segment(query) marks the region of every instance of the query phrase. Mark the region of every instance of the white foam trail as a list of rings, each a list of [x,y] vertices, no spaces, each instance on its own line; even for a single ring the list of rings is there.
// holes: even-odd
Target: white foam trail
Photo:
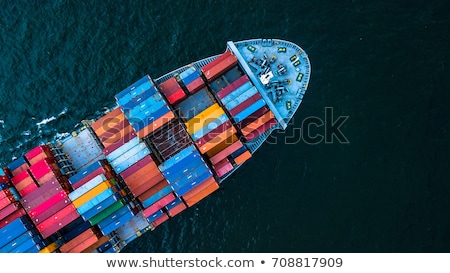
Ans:
[[[49,118],[47,118],[35,124],[39,127],[48,123],[57,119],[55,118],[57,117],[53,116]]]
[[[5,121],[4,120],[0,120],[0,124],[2,128],[5,128]]]
[[[60,140],[65,138],[71,135],[69,134],[71,133],[65,132],[63,133],[56,133],[55,137],[54,135],[55,140]]]
[[[58,115],[59,116],[61,116],[67,113],[68,109],[66,106]]]
[[[25,131],[24,130],[21,134],[21,135],[26,136],[30,136],[31,135],[31,131],[29,130]]]

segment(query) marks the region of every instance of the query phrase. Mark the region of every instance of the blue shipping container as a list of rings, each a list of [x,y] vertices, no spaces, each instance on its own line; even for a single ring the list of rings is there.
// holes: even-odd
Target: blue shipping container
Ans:
[[[77,209],[78,213],[82,215],[95,206],[98,205],[98,204],[114,194],[114,191],[110,188],[109,188],[104,191],[78,208]]]
[[[182,200],[178,198],[176,198],[176,199],[167,205],[166,204],[166,209],[169,210],[173,208],[182,202]]]
[[[258,92],[256,88],[257,87],[253,87],[251,88],[233,100],[224,105],[229,110],[233,109],[235,107],[249,98]]]
[[[92,226],[91,225],[89,222],[82,222],[81,224],[77,226],[73,229],[68,232],[67,234],[63,235],[65,242],[67,242],[73,239]]]
[[[181,179],[185,178],[192,177],[192,174],[195,174],[200,171],[203,172],[209,169],[205,164],[203,161],[202,161],[196,160],[198,161],[193,161],[181,167],[180,171],[176,172],[173,172],[169,174],[164,174],[164,176],[171,186],[173,184]]]
[[[167,186],[144,201],[143,200],[142,205],[146,208],[150,206],[168,194],[172,192],[172,188],[171,186]]]
[[[8,168],[12,171],[13,171],[24,164],[27,163],[25,157],[21,156],[23,157],[20,157],[15,160],[8,165]]]
[[[225,112],[224,114],[223,114],[214,120],[212,121],[202,128],[198,130],[191,135],[194,141],[199,139],[219,126],[229,120]]]
[[[180,160],[170,167],[165,169],[162,173],[165,175],[163,176],[168,176],[174,173],[181,172],[185,169],[184,166],[188,169],[190,169],[186,166],[191,163],[196,162],[202,163],[203,161],[198,151],[195,151]]]
[[[84,217],[82,218],[87,221],[107,208],[113,204],[117,201],[121,199],[121,197],[120,193],[115,193],[115,194],[109,197],[100,203],[80,216]]]
[[[117,172],[115,173],[120,173],[127,169],[138,161],[142,159],[146,156],[150,154],[150,150],[147,148],[146,148],[142,150],[138,152],[138,153],[131,157],[127,160],[115,167],[114,166],[114,170]]]
[[[187,184],[196,181],[199,183],[203,182],[203,181],[212,176],[212,174],[210,170],[205,166],[193,171],[195,172],[189,175],[190,176],[185,176],[173,183],[171,183],[171,185],[174,190],[179,195],[178,190],[180,189]]]
[[[109,225],[103,228],[103,229],[101,228],[103,235],[106,235],[112,232],[124,224],[128,221],[134,216],[132,212],[130,211],[120,217],[119,219],[113,222]]]
[[[151,215],[152,216],[147,217],[147,221],[151,223],[152,222],[158,219],[165,214],[163,211],[164,210],[158,210],[158,211]]]
[[[108,155],[107,154],[106,158],[109,162],[113,161],[119,157],[127,151],[134,147],[140,143],[140,141],[139,137],[135,137],[118,148]]]
[[[166,105],[155,112],[148,116],[143,115],[142,117],[134,118],[133,117],[133,121],[132,125],[136,132],[137,132],[144,128],[150,124],[170,111],[169,107]]]
[[[3,253],[8,253],[12,251],[12,250],[25,242],[30,239],[39,234],[35,231],[33,229],[22,234],[7,244],[1,248],[0,247],[0,252]]]
[[[190,154],[196,152],[198,155],[198,152],[194,145],[191,145],[182,150],[177,154],[161,164],[157,167],[159,168],[161,172],[163,172],[168,169],[174,165],[178,162],[190,155]]]
[[[151,83],[150,76],[146,75],[116,95],[115,94],[115,98],[116,100],[118,105],[123,105],[125,104],[132,99],[132,93],[136,95],[137,92],[132,92],[136,90],[139,91],[144,89],[149,86],[148,85],[152,86],[153,84]]]
[[[155,86],[152,86],[152,87],[143,93],[137,96],[130,101],[124,105],[121,106],[122,109],[124,113],[125,113],[132,109],[145,100],[153,95],[157,92],[157,90]]]
[[[109,241],[105,243],[97,248],[97,249],[100,253],[104,253],[107,250],[111,248],[112,248],[112,243]]]
[[[26,216],[21,216],[7,225],[1,229],[0,230],[0,247],[2,247],[16,238],[27,231],[29,229],[31,229],[31,225],[29,221]]]
[[[12,253],[25,253],[25,251],[33,247],[34,246],[38,247],[39,249],[45,245],[39,237],[34,237],[27,240],[20,245],[14,248],[11,252]]]
[[[158,109],[159,109],[166,104],[162,97],[160,93],[154,93],[154,94],[136,106],[125,113],[127,116],[132,117],[138,117],[143,115],[141,113],[147,112],[145,111],[150,111],[150,113],[154,112]]]
[[[176,190],[176,194],[179,196],[182,196],[204,182],[213,175],[210,173],[207,174],[209,175],[203,174],[196,179],[187,183]]]
[[[120,218],[120,217],[128,212],[131,212],[131,210],[129,206],[127,205],[125,205],[114,212],[110,214],[110,215],[103,219],[98,223],[98,227],[99,226],[101,230],[113,222]]]
[[[69,178],[69,181],[71,185],[73,185],[75,184],[83,178],[85,177],[99,168],[100,168],[103,166],[103,162],[99,161],[97,161],[95,162],[83,169],[73,176]]]
[[[246,82],[246,83],[240,86],[232,92],[226,96],[221,99],[224,105],[234,100],[238,97],[243,94],[253,86],[251,83],[252,82]]]
[[[241,121],[243,120],[252,114],[265,105],[266,105],[265,101],[262,99],[259,100],[251,105],[247,108],[236,115],[235,114],[234,119],[236,123]]]
[[[110,163],[111,167],[115,167],[130,159],[133,156],[139,152],[147,148],[145,143],[139,143],[139,144],[134,146]]]
[[[68,195],[69,199],[73,201],[77,199],[98,185],[102,182],[108,179],[102,174],[100,174],[87,182],[87,183],[83,185]]]

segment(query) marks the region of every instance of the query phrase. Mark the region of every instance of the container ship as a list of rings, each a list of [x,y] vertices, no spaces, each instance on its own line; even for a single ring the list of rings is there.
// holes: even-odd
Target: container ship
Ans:
[[[83,120],[78,130],[59,140],[39,145],[0,169],[0,253],[116,253],[121,251],[128,243],[194,205],[220,188],[221,183],[254,155],[256,151],[274,130],[285,130],[301,103],[309,82],[311,69],[307,53],[292,42],[275,39],[254,39],[227,43],[226,50],[221,54],[200,60],[175,70],[156,79],[146,75],[116,95],[116,104],[97,120]]]

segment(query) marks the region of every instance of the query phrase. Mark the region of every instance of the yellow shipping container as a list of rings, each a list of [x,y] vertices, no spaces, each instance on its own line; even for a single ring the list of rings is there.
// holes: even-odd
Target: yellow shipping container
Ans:
[[[187,128],[188,134],[192,134],[196,131],[204,126],[203,121],[211,117],[215,117],[216,118],[223,114],[224,113],[222,108],[216,103],[211,106],[197,115],[195,116],[186,123],[185,124]]]
[[[111,187],[110,181],[106,180],[87,192],[86,193],[75,200],[73,201],[73,205],[77,208],[78,208],[87,202],[92,199],[105,190]]]
[[[54,242],[40,250],[39,253],[53,253],[58,247],[57,243],[55,242]]]

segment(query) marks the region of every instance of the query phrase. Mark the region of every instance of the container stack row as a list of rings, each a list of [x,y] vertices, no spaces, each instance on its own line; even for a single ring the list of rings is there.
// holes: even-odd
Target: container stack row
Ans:
[[[72,222],[80,216],[68,196],[68,191],[66,187],[62,185],[55,178],[39,187],[34,191],[21,199],[20,202],[43,238],[48,238]]]
[[[186,131],[183,124],[178,119],[174,119],[167,123],[148,136],[146,140],[150,142],[158,153],[163,161],[165,161],[185,148],[193,144],[192,140]]]
[[[2,228],[21,216],[26,215],[25,211],[20,204],[19,201],[21,197],[20,196],[14,187],[10,187],[9,177],[1,168],[0,170],[0,228]]]
[[[236,65],[238,61],[236,57],[231,53],[232,52],[228,50],[223,53],[223,54],[219,56],[214,60],[201,68],[202,72],[208,82],[210,82],[224,73]]]
[[[173,113],[149,76],[145,76],[115,96],[117,103],[136,133],[141,139],[171,120],[175,117]]]
[[[167,80],[159,84],[159,88],[163,94],[164,94],[168,101],[171,105],[175,105],[186,97],[186,94],[180,85],[175,77],[172,77]]]
[[[47,242],[38,233],[30,219],[26,215],[19,217],[0,229],[0,253],[36,253],[47,246]]]
[[[212,181],[218,186],[210,169],[204,161],[195,146],[189,146],[170,159],[162,163],[159,168],[175,193],[175,197],[182,198],[188,206],[196,203],[195,200],[198,199],[198,195],[206,194],[205,196],[209,194],[217,188],[211,191],[203,191],[197,192],[192,196],[192,192],[197,189],[206,182],[209,185]],[[179,202],[171,197],[173,200],[163,206],[170,205],[168,210],[173,209],[172,213],[175,214],[179,212],[178,210],[182,208],[181,202]],[[147,212],[155,213],[159,207],[157,206]]]
[[[188,69],[179,74],[180,79],[186,90],[189,94],[192,94],[200,90],[204,87],[205,87],[205,83],[198,72],[194,67],[189,67]]]

